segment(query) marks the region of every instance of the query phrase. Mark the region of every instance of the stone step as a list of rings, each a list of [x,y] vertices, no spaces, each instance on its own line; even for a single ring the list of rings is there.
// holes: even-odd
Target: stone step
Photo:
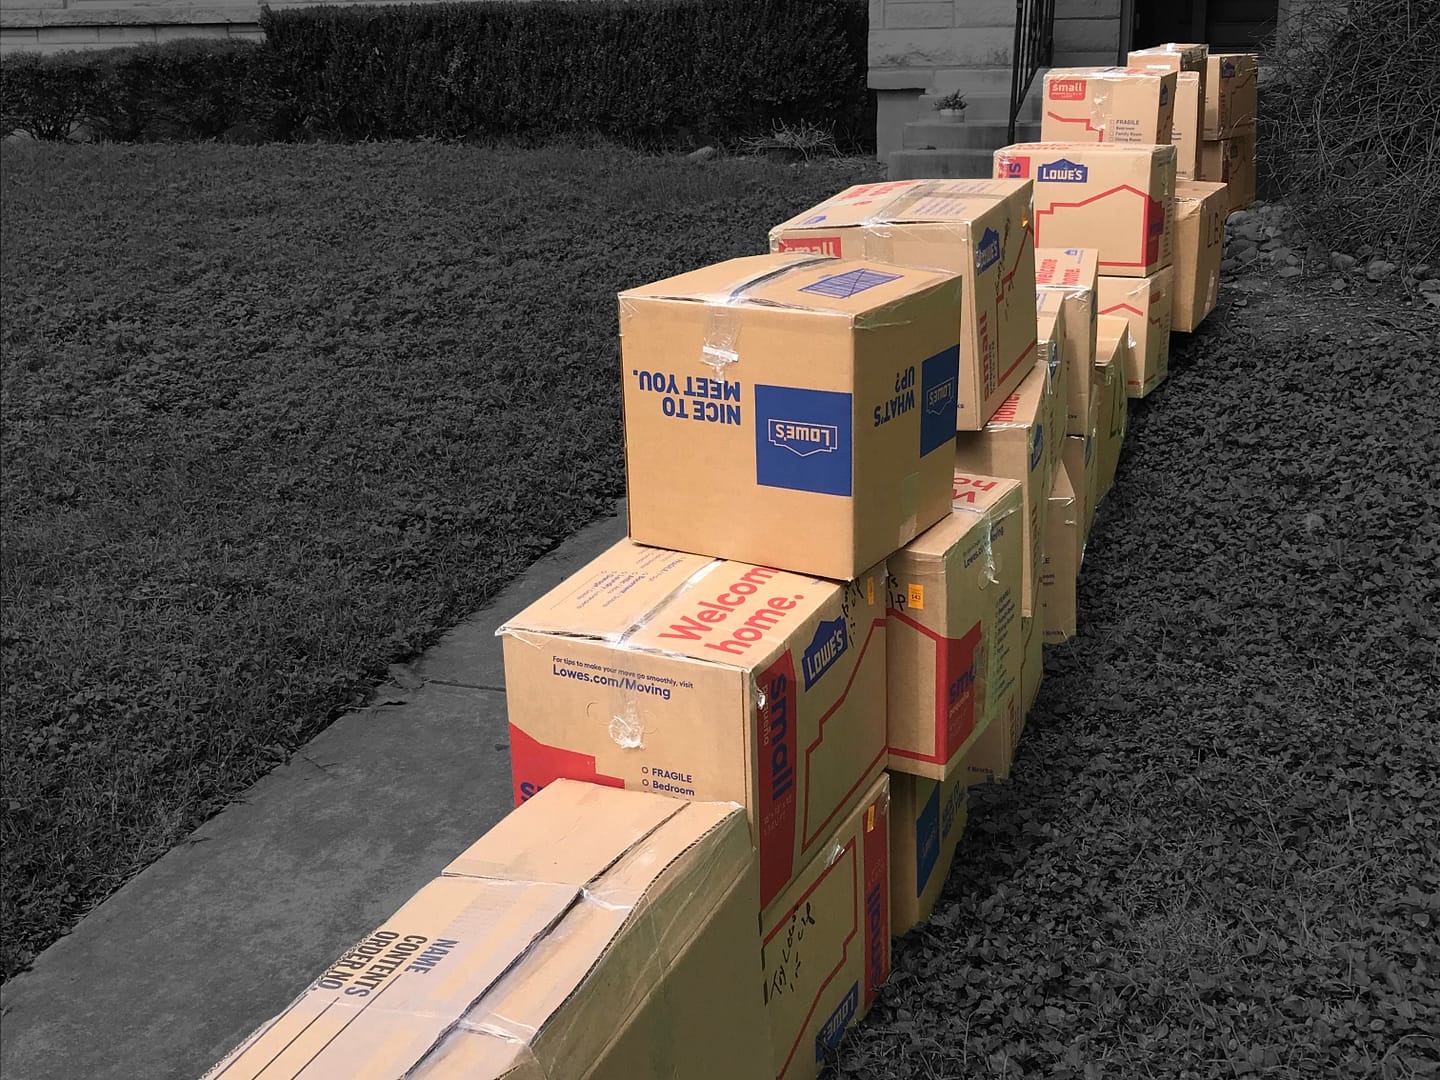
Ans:
[[[970,121],[967,110],[967,119],[963,122],[943,120],[923,120],[906,124],[903,130],[903,148],[908,149],[974,149],[991,151],[1008,144],[1008,125],[1004,123],[975,123]],[[1036,123],[1017,124],[1015,142],[1039,141],[1040,125]]]
[[[993,158],[991,150],[971,149],[902,149],[891,154],[888,162],[889,178],[893,180],[939,178],[987,178],[993,176]]]

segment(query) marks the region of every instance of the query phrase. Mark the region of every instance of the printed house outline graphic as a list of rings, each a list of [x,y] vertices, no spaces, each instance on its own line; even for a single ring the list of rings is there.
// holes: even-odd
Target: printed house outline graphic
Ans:
[[[1041,226],[1041,219],[1048,215],[1052,215],[1061,210],[1082,208],[1118,193],[1127,193],[1140,199],[1143,207],[1149,208],[1149,194],[1129,184],[1122,184],[1076,202],[1053,202],[1047,208],[1036,210],[1036,244],[1043,244],[1043,230]],[[1101,266],[1145,266],[1147,261],[1144,257],[1144,245],[1146,237],[1142,235],[1141,242],[1140,258],[1128,261],[1122,260],[1098,260]],[[1147,212],[1143,219],[1148,225],[1150,220]]]

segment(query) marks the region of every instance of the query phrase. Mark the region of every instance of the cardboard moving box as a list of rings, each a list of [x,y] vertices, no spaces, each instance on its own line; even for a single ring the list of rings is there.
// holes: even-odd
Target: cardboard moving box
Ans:
[[[891,772],[890,841],[891,886],[891,935],[899,937],[930,917],[950,872],[958,843],[962,838],[968,815],[968,788],[960,772],[945,781]]]
[[[1158,46],[1130,51],[1127,57],[1127,66],[1147,70],[1172,71],[1178,74],[1193,73],[1199,78],[1202,97],[1208,75],[1209,45],[1202,43],[1167,43]]]
[[[1172,331],[1193,332],[1216,306],[1229,193],[1226,185],[1196,181],[1180,181],[1176,191],[1176,254],[1173,266],[1172,311]]]
[[[1083,506],[1067,468],[1063,465],[1049,500],[1042,578],[1043,635],[1045,644],[1058,644],[1070,639],[1077,633],[1077,583],[1084,549],[1081,534],[1083,522]]]
[[[645,1076],[725,1079],[768,1076],[773,1055],[764,1010],[756,922],[758,891],[748,829],[738,805],[685,802],[582,784],[560,783],[516,810],[323,973],[287,1010],[258,1030],[208,1074],[218,1080],[361,1077],[389,1080],[417,1076],[439,1080],[625,1080]]]
[[[1064,346],[1063,353],[1067,399],[1066,434],[1083,434],[1093,388],[1093,368],[1095,360],[1098,275],[1098,256],[1092,249],[1048,249],[1037,249],[1037,319],[1052,308],[1048,297],[1061,297]]]
[[[883,563],[849,584],[636,545],[626,539],[610,549],[503,626],[505,673],[516,802],[560,777],[702,800],[732,801],[747,807],[759,854],[762,904],[779,893],[883,768],[886,755],[885,568]]]
[[[1100,277],[1099,314],[1124,316],[1129,324],[1130,361],[1126,377],[1127,396],[1140,399],[1152,391],[1167,377],[1172,313],[1170,293],[1173,273],[1168,268],[1144,279]]]
[[[1047,365],[1042,360],[981,432],[959,434],[955,441],[954,471],[963,475],[999,477],[1021,482],[1027,526],[1023,536],[1024,561],[1021,584],[1021,613],[1029,615],[1038,608],[1039,562],[1045,500],[1050,485],[1049,463],[1058,456],[1059,446],[1050,444],[1060,437],[1050,418],[1053,408]]]
[[[1101,275],[1143,277],[1169,265],[1174,251],[1170,219],[1176,175],[1176,150],[1168,142],[1164,145],[1089,144],[1072,142],[1014,144],[995,151],[996,176],[1034,179],[1035,239],[1038,247],[1089,248],[1097,250]]]
[[[1198,176],[1203,181],[1227,184],[1228,190],[1227,213],[1251,207],[1255,200],[1257,179],[1255,154],[1256,138],[1253,130],[1218,140],[1208,140],[1202,143]]]
[[[1032,364],[1036,345],[1034,321],[1026,285],[1034,269],[1031,184],[1027,181],[989,180],[917,180],[855,186],[771,229],[769,240],[771,251],[805,251],[945,270],[963,277],[957,430],[978,430],[1022,380]]]
[[[1043,78],[1041,136],[1046,142],[1065,141],[1089,143],[1163,144],[1171,142],[1175,98],[1176,78],[1172,72],[1134,67],[1100,67],[1053,68]]]
[[[761,914],[763,987],[773,1051],[772,1075],[778,1080],[813,1080],[839,1044],[846,1030],[869,1011],[877,989],[889,978],[891,951],[889,836],[890,796],[888,778],[884,773],[839,824],[785,892]],[[734,1026],[730,1037],[740,1043],[757,1034],[742,1026]]]
[[[1204,139],[1215,140],[1250,131],[1255,128],[1258,111],[1258,63],[1255,54],[1212,54],[1208,57],[1205,93]]]
[[[789,254],[736,259],[623,293],[619,297],[630,535],[637,542],[848,580],[910,541],[949,511],[949,446],[955,431],[962,279],[952,274],[871,262]]]
[[[1175,120],[1172,142],[1177,152],[1177,179],[1193,179],[1198,174],[1200,145],[1203,137],[1203,92],[1200,75],[1187,71],[1178,74]]]
[[[1102,498],[1112,488],[1128,423],[1128,397],[1126,391],[1126,374],[1129,363],[1129,328],[1127,319],[1112,315],[1097,318],[1099,331],[1097,368],[1098,378],[1097,400],[1099,404],[1095,453],[1097,498]]]
[[[887,560],[890,581],[887,626],[889,769],[941,779],[954,774],[967,747],[984,727],[995,704],[1004,700],[1019,679],[1022,643],[1018,634],[1026,516],[1021,483],[1013,480],[956,473],[953,513]]]

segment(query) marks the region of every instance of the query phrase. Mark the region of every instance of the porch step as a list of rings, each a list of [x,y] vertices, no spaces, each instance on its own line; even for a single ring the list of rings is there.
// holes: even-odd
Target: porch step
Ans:
[[[993,176],[993,149],[952,148],[948,149],[904,149],[891,153],[888,163],[889,179],[894,180],[938,178],[988,178]]]
[[[903,127],[903,149],[973,149],[991,151],[1008,144],[1008,125],[1004,123],[972,123],[967,109],[967,119],[963,122],[940,120],[924,120],[908,123]],[[1015,142],[1039,141],[1040,125],[1036,123],[1017,124]]]

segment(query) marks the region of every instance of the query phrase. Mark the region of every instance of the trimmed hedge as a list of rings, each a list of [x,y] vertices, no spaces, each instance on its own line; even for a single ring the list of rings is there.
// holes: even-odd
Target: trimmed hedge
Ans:
[[[263,10],[264,43],[185,41],[133,49],[16,58],[0,70],[0,100],[8,130],[25,130],[39,138],[63,138],[79,123],[98,138],[122,141],[217,138],[240,127],[265,138],[368,139],[537,139],[566,134],[593,134],[644,147],[732,141],[769,132],[778,125],[818,125],[832,131],[842,147],[873,147],[874,105],[866,87],[868,3],[861,0],[481,0],[474,2]]]

